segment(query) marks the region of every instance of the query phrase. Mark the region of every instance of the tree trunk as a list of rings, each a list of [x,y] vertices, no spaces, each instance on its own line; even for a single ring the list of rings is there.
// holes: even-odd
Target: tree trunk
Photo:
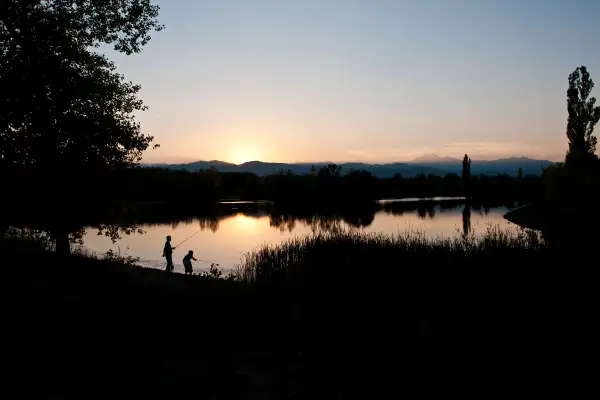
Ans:
[[[62,229],[58,229],[55,234],[56,248],[56,253],[60,255],[67,256],[70,254],[70,250],[69,235],[68,230]]]

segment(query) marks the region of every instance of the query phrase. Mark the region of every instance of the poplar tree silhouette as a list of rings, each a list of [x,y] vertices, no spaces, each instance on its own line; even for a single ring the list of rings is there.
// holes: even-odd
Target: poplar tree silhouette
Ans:
[[[471,168],[471,160],[466,153],[463,159],[462,174],[462,179],[464,191],[465,196],[470,197],[471,193],[470,192]]]
[[[595,105],[596,101],[595,97],[590,97],[594,84],[585,66],[577,67],[568,77],[569,86],[567,92],[567,103],[568,117],[566,134],[568,139],[569,145],[568,151],[566,156],[565,165],[570,168],[577,168],[588,167],[598,160],[595,154],[597,139],[593,134],[595,126],[598,122],[600,118],[600,107]]]

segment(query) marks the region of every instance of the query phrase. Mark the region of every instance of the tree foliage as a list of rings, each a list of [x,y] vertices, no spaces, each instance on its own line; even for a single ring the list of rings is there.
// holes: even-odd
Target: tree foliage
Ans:
[[[66,180],[66,175],[73,171],[88,176],[101,170],[128,167],[139,163],[143,152],[151,144],[153,137],[142,133],[134,117],[135,112],[146,109],[143,103],[137,96],[140,87],[128,81],[116,71],[116,65],[97,49],[102,45],[112,45],[115,51],[130,54],[139,52],[150,39],[150,32],[163,29],[157,20],[158,7],[151,4],[149,0],[3,0],[0,4],[0,85],[2,92],[0,99],[0,172],[3,177],[19,172],[46,177],[63,177],[59,185],[46,184],[52,201],[46,202],[48,213],[53,212],[57,220],[51,224],[50,230],[56,238],[56,250],[68,254],[68,235],[72,231],[69,220],[77,217],[72,205],[81,203],[82,189],[90,184]]]
[[[595,154],[597,139],[593,134],[595,126],[600,118],[600,107],[595,105],[596,101],[595,97],[590,97],[594,84],[585,66],[582,66],[575,69],[568,77],[569,86],[567,92],[567,107],[568,111],[567,132],[566,132],[569,143],[569,147],[566,159],[566,166],[575,166],[588,165],[590,160],[596,160]]]
[[[150,38],[150,32],[162,29],[157,21],[158,7],[145,0],[4,0],[0,6],[0,86],[3,90],[0,107],[0,160],[3,168],[35,168],[43,170],[66,167],[76,168],[123,167],[138,163],[142,154],[153,140],[152,136],[141,133],[140,126],[134,119],[134,112],[146,109],[137,95],[140,87],[128,81],[117,72],[115,64],[97,50],[101,44],[112,45],[116,51],[130,54],[139,52]]]
[[[546,168],[542,176],[543,188],[543,207],[550,210],[552,216],[548,220],[549,230],[561,230],[560,221],[569,219],[578,220],[589,220],[590,215],[594,215],[600,196],[600,174],[598,174],[600,164],[595,154],[597,139],[593,134],[595,126],[600,118],[600,107],[595,105],[596,99],[591,94],[594,84],[585,66],[581,66],[575,69],[568,77],[567,104],[568,117],[566,132],[568,140],[568,150],[566,156],[565,163]]]

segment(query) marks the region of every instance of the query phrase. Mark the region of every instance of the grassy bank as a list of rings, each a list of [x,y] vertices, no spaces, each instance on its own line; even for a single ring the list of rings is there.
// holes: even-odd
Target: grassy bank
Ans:
[[[279,357],[269,342],[260,335],[264,332],[253,298],[251,287],[222,280],[186,276],[137,267],[115,259],[98,260],[82,256],[60,257],[44,250],[44,246],[37,241],[2,240],[4,275],[1,289],[3,304],[9,305],[3,314],[4,332],[3,360],[9,371],[4,378],[8,388],[18,389],[20,393],[69,394],[77,398],[90,398],[97,394],[118,391],[143,396],[159,389],[182,391],[219,398],[229,398],[237,392],[260,395],[268,392],[264,377],[275,374],[268,365],[258,365],[255,359],[267,357],[276,361]]]
[[[294,329],[278,331],[302,349],[304,361],[313,383],[320,387],[333,387],[345,396],[372,391],[370,395],[394,392],[399,395],[446,398],[454,394],[469,397],[484,393],[484,397],[494,397],[520,387],[538,394],[551,386],[541,389],[542,382],[561,376],[562,382],[568,381],[571,372],[563,365],[569,357],[566,348],[556,344],[556,340],[564,340],[585,313],[591,293],[581,279],[586,272],[566,270],[569,260],[549,249],[537,233],[530,231],[508,232],[492,228],[483,236],[432,240],[418,234],[392,236],[345,231],[319,234],[291,240],[279,246],[267,246],[246,256],[235,271],[238,281],[250,283],[277,301],[270,305],[277,320]]]
[[[245,255],[241,263],[235,267],[235,277],[240,281],[252,283],[292,281],[296,284],[320,284],[328,277],[342,280],[354,277],[361,281],[368,277],[374,277],[376,283],[381,278],[420,272],[419,270],[434,268],[438,270],[452,269],[460,274],[460,268],[476,266],[480,261],[493,259],[499,263],[508,258],[522,265],[547,255],[549,250],[538,233],[529,230],[505,231],[491,226],[484,235],[478,236],[472,235],[460,237],[431,239],[421,232],[415,232],[393,235],[355,231],[324,232],[300,238],[294,238],[276,246],[265,246],[254,252]],[[335,285],[337,281],[333,280],[330,284]]]
[[[478,241],[474,238],[431,241],[419,236],[392,237],[344,232],[309,237],[249,254],[237,271],[237,282],[191,277],[124,265],[122,260],[95,260],[83,257],[59,258],[32,243],[18,245],[3,241],[6,267],[2,290],[4,305],[10,305],[4,316],[7,335],[3,355],[10,374],[4,378],[24,392],[28,390],[90,397],[90,392],[125,391],[139,395],[169,389],[171,398],[184,391],[205,398],[364,398],[390,394],[406,398],[493,397],[518,390],[539,394],[549,388],[547,381],[567,382],[567,374],[579,370],[571,358],[583,341],[571,341],[568,350],[560,346],[576,328],[578,335],[585,335],[585,306],[593,303],[586,297],[584,272],[568,274],[548,263],[548,252],[536,236],[526,233],[514,236],[496,231]],[[579,285],[571,286],[576,276]]]

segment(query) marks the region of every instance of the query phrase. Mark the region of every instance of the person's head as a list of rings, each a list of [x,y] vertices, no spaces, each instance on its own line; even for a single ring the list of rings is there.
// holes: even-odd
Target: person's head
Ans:
[[[171,240],[171,236],[167,236],[166,239],[169,243]]]
[[[189,250],[188,254],[193,255],[193,250]]]

